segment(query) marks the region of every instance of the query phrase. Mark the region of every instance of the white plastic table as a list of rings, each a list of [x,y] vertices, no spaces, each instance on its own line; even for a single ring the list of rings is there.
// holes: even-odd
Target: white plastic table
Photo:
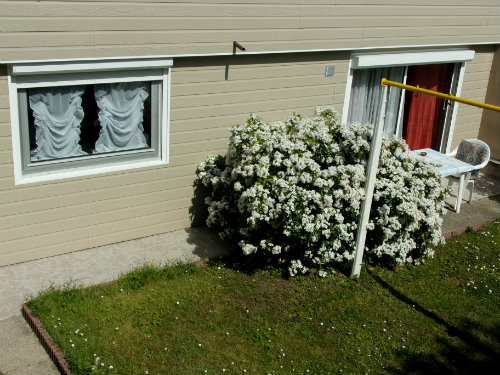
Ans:
[[[422,149],[411,151],[418,158],[431,162],[435,167],[437,172],[443,177],[454,175],[460,175],[460,181],[459,188],[455,205],[455,212],[459,213],[465,182],[465,177],[475,169],[475,166],[464,162],[455,158],[431,149]],[[426,152],[425,156],[421,155]]]

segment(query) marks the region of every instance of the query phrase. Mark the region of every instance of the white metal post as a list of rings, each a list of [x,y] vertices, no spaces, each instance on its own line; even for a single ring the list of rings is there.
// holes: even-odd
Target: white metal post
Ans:
[[[387,97],[387,86],[384,84],[382,99],[381,112],[378,120],[374,127],[373,136],[371,143],[366,176],[366,195],[361,207],[360,218],[358,223],[358,227],[356,241],[355,257],[351,271],[351,277],[359,276],[361,267],[366,238],[367,226],[371,209],[374,188],[378,166],[383,135]]]

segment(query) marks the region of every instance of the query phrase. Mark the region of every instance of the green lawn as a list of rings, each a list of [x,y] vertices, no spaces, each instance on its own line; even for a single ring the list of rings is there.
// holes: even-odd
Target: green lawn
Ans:
[[[272,270],[244,271],[222,261],[201,265],[181,265],[164,268],[149,265],[122,277],[115,282],[88,288],[70,288],[46,291],[28,304],[64,352],[74,374],[98,373],[109,374],[331,374],[487,374],[497,370],[500,362],[500,221],[479,230],[449,240],[447,244],[437,249],[435,258],[418,267],[405,267],[394,270],[379,268],[364,269],[359,280],[351,280],[341,274],[325,279],[310,277],[288,280],[277,277]]]

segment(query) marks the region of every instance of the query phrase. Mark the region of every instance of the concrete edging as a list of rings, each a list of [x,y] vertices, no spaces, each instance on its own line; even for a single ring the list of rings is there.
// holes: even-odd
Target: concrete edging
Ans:
[[[50,335],[46,330],[41,322],[33,315],[29,309],[26,304],[22,304],[21,312],[23,316],[38,338],[55,365],[62,375],[71,375],[68,364],[61,349],[54,343],[54,341]]]

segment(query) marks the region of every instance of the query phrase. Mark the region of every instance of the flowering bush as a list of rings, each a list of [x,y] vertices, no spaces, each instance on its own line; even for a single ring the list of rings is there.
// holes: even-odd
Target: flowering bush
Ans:
[[[369,153],[373,126],[356,124],[349,126],[339,125],[335,111],[326,109],[316,117],[306,119],[294,113],[286,121],[269,124],[252,115],[245,124],[233,126],[226,156],[210,156],[198,166],[198,176],[203,185],[207,186],[211,194],[206,200],[208,207],[207,225],[218,232],[222,238],[238,242],[244,254],[262,255],[288,267],[291,276],[306,272],[312,267],[320,270],[319,275],[326,275],[325,269],[337,262],[345,262],[354,258],[355,240],[361,204],[364,198],[365,168]],[[433,254],[433,246],[442,241],[440,214],[444,214],[444,200],[448,192],[440,184],[440,179],[431,165],[412,157],[405,142],[394,137],[383,141],[366,242],[365,259],[394,264],[412,263],[417,264]]]

